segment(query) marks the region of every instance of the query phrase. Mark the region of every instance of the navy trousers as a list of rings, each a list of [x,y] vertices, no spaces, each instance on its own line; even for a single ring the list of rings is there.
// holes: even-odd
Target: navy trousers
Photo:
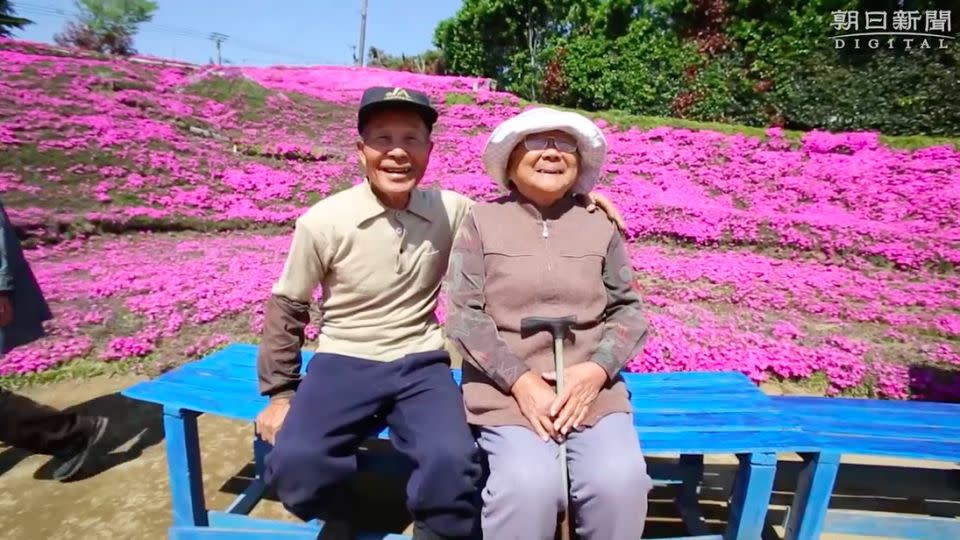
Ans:
[[[412,461],[413,468],[407,487],[407,506],[415,521],[438,535],[455,538],[470,537],[479,521],[478,485],[482,472],[477,448],[465,416],[461,392],[451,376],[449,355],[443,350],[409,355],[392,362],[380,362],[340,355],[319,353],[314,356],[291,402],[291,408],[276,439],[276,445],[266,458],[265,481],[274,488],[279,499],[290,512],[305,520],[317,517],[318,510],[331,503],[336,496],[334,492],[357,468],[356,452],[361,442],[383,424],[389,425],[393,446]]]

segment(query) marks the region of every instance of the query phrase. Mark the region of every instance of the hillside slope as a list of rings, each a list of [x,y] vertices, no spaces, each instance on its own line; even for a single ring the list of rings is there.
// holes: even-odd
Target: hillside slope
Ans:
[[[227,341],[254,339],[260,328],[262,302],[283,261],[291,222],[311,203],[358,180],[353,110],[363,88],[371,85],[410,86],[426,90],[442,110],[426,182],[483,199],[499,193],[483,173],[478,156],[492,127],[524,107],[514,96],[490,90],[485,80],[336,67],[292,68],[219,68],[62,55],[39,45],[0,40],[0,188],[12,218],[34,248],[29,256],[58,314],[49,338],[9,355],[0,365],[0,374],[89,372],[103,369],[103,360],[151,367],[179,362]],[[960,281],[953,270],[960,260],[960,152],[948,145],[903,150],[883,144],[877,134],[806,133],[797,140],[771,128],[763,136],[671,127],[621,127],[601,121],[611,147],[602,187],[627,216],[635,266],[643,283],[655,332],[644,353],[630,364],[633,370],[739,369],[758,381],[771,377],[804,380],[826,391],[901,397],[960,397],[952,372],[960,363]]]

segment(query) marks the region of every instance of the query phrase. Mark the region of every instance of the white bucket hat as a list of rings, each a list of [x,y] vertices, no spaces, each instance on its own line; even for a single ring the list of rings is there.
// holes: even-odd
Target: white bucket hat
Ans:
[[[510,155],[514,149],[527,135],[546,131],[559,130],[567,133],[576,138],[580,158],[578,178],[572,190],[575,193],[589,193],[596,184],[600,175],[606,155],[607,143],[603,133],[599,127],[583,115],[544,107],[539,107],[527,110],[503,122],[497,126],[487,141],[483,154],[483,161],[487,174],[504,189],[508,188],[508,180],[506,170]]]

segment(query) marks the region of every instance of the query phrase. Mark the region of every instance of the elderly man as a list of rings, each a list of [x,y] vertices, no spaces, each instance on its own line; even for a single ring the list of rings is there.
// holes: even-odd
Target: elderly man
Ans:
[[[62,481],[71,479],[80,471],[90,451],[103,435],[108,423],[107,417],[89,417],[61,411],[0,388],[0,441],[37,454],[51,455],[61,461],[53,473],[53,478]],[[43,322],[50,319],[52,315],[29,265],[23,256],[19,240],[9,221],[4,207],[0,202],[0,356],[19,346],[32,342],[44,336]]]
[[[267,304],[265,330],[258,360],[261,393],[272,401],[256,420],[259,435],[276,446],[266,459],[266,479],[289,510],[305,520],[330,507],[332,490],[356,470],[356,448],[382,422],[390,427],[394,446],[415,464],[406,490],[416,538],[460,538],[475,535],[478,509],[477,488],[481,472],[475,444],[464,414],[461,394],[449,371],[450,360],[434,310],[455,232],[473,204],[468,198],[449,191],[418,189],[432,150],[431,133],[438,114],[424,94],[409,89],[376,87],[364,92],[358,114],[358,156],[366,174],[363,182],[317,203],[297,220],[288,257]],[[303,330],[309,319],[308,308],[317,285],[322,287],[323,322],[316,352],[302,381],[299,376]],[[605,200],[599,200],[604,211],[616,215]]]

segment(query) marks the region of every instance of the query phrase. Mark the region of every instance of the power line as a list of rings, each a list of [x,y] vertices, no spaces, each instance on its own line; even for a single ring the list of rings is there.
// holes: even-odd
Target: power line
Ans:
[[[226,40],[227,40],[229,36],[219,33],[215,32],[210,34],[210,39],[215,41],[216,45],[217,53],[217,61],[218,65],[222,65],[221,47],[221,43]]]
[[[336,65],[342,63],[328,59],[310,56],[287,50],[280,49],[244,39],[232,37],[217,33],[211,33],[189,28],[175,26],[150,22],[146,25],[138,29],[138,32],[150,33],[201,40],[214,40],[213,35],[218,34],[224,37],[224,41],[228,37],[235,47],[280,59],[294,59],[309,63]],[[53,6],[36,4],[25,2],[17,2],[16,9],[20,12],[30,15],[46,15],[68,21],[81,18],[83,15],[77,12],[58,8]]]
[[[75,11],[70,11],[53,6],[20,2],[17,2],[16,8],[20,11],[57,16],[64,18],[80,18],[84,15]],[[150,22],[151,27],[168,33],[180,35],[184,37],[193,37],[206,38],[207,33],[197,30]],[[27,10],[21,7],[26,6]]]

